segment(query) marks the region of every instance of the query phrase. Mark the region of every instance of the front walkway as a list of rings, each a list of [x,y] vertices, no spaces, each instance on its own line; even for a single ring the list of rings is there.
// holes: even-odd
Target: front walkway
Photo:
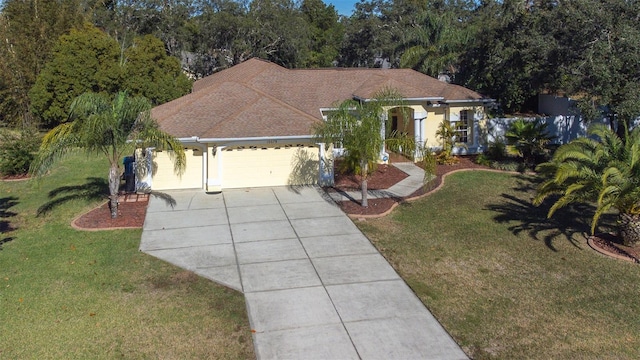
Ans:
[[[140,249],[151,255],[243,292],[245,296],[257,357],[261,359],[466,359],[465,354],[369,241],[339,208],[324,199],[319,189],[312,187],[294,189],[277,187],[269,188],[226,190],[220,194],[208,195],[201,191],[182,191],[170,192],[178,203],[173,210],[155,197],[149,203]]]
[[[409,175],[409,176],[387,189],[381,190],[368,190],[367,193],[368,197],[373,199],[378,198],[391,198],[400,199],[408,197],[421,188],[424,184],[424,179],[425,175],[425,171],[411,162],[399,162],[397,163],[392,163],[392,165]],[[329,196],[335,201],[349,201],[360,200],[362,196],[360,191],[349,191],[347,192],[341,191],[335,192],[328,192]]]

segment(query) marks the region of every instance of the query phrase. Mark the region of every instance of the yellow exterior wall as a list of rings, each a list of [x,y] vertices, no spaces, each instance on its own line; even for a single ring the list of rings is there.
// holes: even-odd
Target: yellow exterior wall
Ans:
[[[153,152],[153,166],[152,189],[156,190],[179,189],[202,188],[202,158],[203,152],[199,149],[185,149],[186,161],[186,168],[185,173],[181,176],[176,175],[173,170],[174,166],[173,162],[170,158],[168,151]]]
[[[427,147],[437,147],[441,145],[437,136],[436,137],[436,133],[440,124],[446,119],[445,107],[438,107],[436,108],[427,108],[428,113],[427,118],[424,122],[424,138]]]
[[[308,144],[292,144],[290,145],[271,145],[235,147],[229,147],[217,152],[218,161],[222,161],[221,182],[221,188],[233,188],[312,184],[316,184],[318,180],[319,158],[319,151],[317,146]]]

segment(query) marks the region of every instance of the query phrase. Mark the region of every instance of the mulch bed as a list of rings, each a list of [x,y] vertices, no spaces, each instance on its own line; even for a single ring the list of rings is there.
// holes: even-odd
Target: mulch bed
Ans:
[[[112,229],[135,228],[141,228],[144,223],[148,201],[148,195],[127,194],[121,197],[118,208],[118,214],[117,218],[111,218],[111,212],[109,206],[108,201],[102,205],[82,215],[74,220],[72,224],[75,228],[85,230],[101,230]]]
[[[370,177],[367,183],[369,190],[377,190],[386,189],[404,179],[408,177],[408,175],[394,166],[382,164],[384,165],[378,165],[376,170]],[[345,191],[356,191],[360,190],[360,182],[361,176],[352,174],[341,174],[336,171],[335,178],[335,184],[333,188]]]
[[[620,240],[615,234],[597,234],[589,238],[589,245],[595,248],[595,250],[609,256],[636,263],[640,263],[640,244],[633,247],[623,245]]]
[[[5,181],[15,181],[26,180],[30,179],[30,176],[27,174],[8,175],[4,175],[0,174],[0,180]]]
[[[360,205],[360,201],[344,201],[337,203],[344,212],[353,217],[362,216],[370,216],[379,215],[387,212],[396,204],[405,199],[396,199],[385,198],[381,199],[368,199],[368,207],[364,208]],[[451,165],[437,165],[436,170],[436,177],[429,185],[429,189],[435,189],[441,184],[444,175],[451,172],[464,169],[489,169],[488,167],[474,163],[474,157],[459,157],[459,163]],[[394,175],[394,171],[405,175],[401,178],[395,175],[382,177],[387,173],[379,172],[374,173],[368,183],[369,190],[373,188],[370,184],[375,183],[378,189],[386,189],[408,176],[405,173],[392,166],[388,166],[386,171]],[[354,176],[350,175],[354,182],[349,184],[350,188],[343,188],[346,181],[342,179],[345,175],[336,174],[336,184],[334,188],[353,191],[359,189],[359,184]],[[428,189],[421,188],[407,198],[412,198],[424,195],[428,192]]]

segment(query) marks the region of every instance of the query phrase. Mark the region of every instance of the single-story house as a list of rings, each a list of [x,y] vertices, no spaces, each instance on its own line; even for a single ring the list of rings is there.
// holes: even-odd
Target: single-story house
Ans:
[[[153,174],[144,181],[155,190],[197,188],[207,191],[220,191],[227,188],[314,184],[333,179],[332,169],[325,168],[325,159],[332,154],[321,144],[315,143],[312,131],[313,125],[324,120],[337,104],[347,99],[366,101],[385,88],[395,89],[405,97],[404,116],[394,108],[388,108],[388,125],[396,129],[404,129],[420,143],[430,147],[437,147],[436,129],[443,120],[452,121],[459,134],[457,140],[467,145],[459,149],[472,153],[481,149],[479,124],[485,119],[485,109],[490,100],[467,88],[446,83],[410,69],[329,68],[325,69],[287,69],[270,62],[254,58],[194,82],[192,93],[152,109],[151,114],[157,121],[161,129],[173,135],[183,143],[187,156],[186,172],[181,176],[175,175],[169,154],[161,149],[153,149]]]

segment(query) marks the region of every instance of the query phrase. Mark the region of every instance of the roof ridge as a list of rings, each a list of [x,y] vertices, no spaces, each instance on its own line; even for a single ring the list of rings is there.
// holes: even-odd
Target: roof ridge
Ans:
[[[278,98],[264,92],[263,91],[253,87],[254,86],[248,86],[250,89],[255,91],[260,94],[288,107],[288,108],[293,110],[311,119],[315,122],[319,121],[319,119],[304,111],[299,108],[292,105]]]
[[[246,103],[245,103],[243,107],[236,107],[237,111],[235,111],[227,118],[230,119],[235,119],[239,113],[243,112],[244,110],[248,108],[250,104]],[[213,126],[207,128],[205,132],[207,133],[216,129],[222,126],[224,122],[215,122]],[[231,83],[232,84],[237,84],[246,88],[250,88],[245,84],[238,82],[232,82],[226,81],[219,84],[220,85]]]
[[[170,109],[164,114],[163,118],[167,118],[179,112],[182,108],[191,104],[198,100],[207,95],[205,92],[197,91],[192,91],[192,92],[183,96],[170,101],[152,108],[152,117],[153,115],[153,110],[160,108],[161,109],[165,107]],[[212,84],[206,88],[217,86],[217,84]],[[178,104],[180,106],[171,106]]]
[[[234,82],[238,85],[246,88],[258,94],[282,105],[296,112],[301,114],[307,118],[315,122],[320,120],[295,107],[291,105],[252,86],[251,85],[239,82]],[[234,119],[241,113],[251,106],[251,104],[247,103],[241,107],[237,107],[237,110],[232,113],[227,119]],[[225,125],[225,122],[216,122],[213,126],[209,127],[205,132],[209,133],[214,131],[219,128]],[[220,84],[221,85],[229,83],[233,84],[235,83],[227,81]]]
[[[209,75],[197,80],[194,84],[194,88],[193,92],[199,92],[212,86],[217,82],[212,81],[216,78],[224,75],[218,75],[225,73],[225,71],[235,69],[236,67],[235,71],[239,71],[242,69],[237,69],[237,67],[245,67],[249,66],[253,63],[260,62],[264,64],[264,66],[259,68],[256,72],[251,74],[245,79],[240,80],[236,77],[235,83],[246,83],[251,80],[264,73],[266,70],[274,68],[284,68],[270,61],[257,57],[253,57],[240,63],[224,69]],[[204,86],[200,87],[202,83]],[[222,82],[228,82],[227,80]],[[209,81],[205,80],[209,79]],[[211,84],[207,83],[211,82]]]

